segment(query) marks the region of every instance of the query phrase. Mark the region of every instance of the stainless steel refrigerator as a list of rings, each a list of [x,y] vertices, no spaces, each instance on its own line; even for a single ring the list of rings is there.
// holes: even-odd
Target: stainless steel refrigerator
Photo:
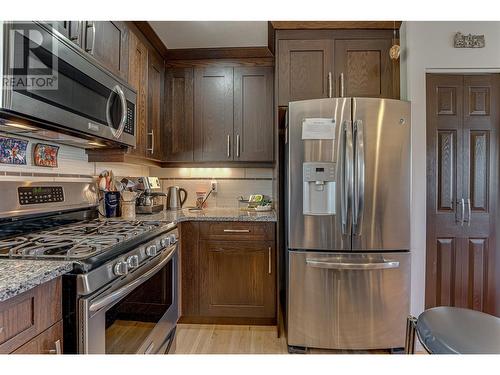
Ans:
[[[406,318],[409,312],[410,272],[410,104],[404,101],[372,98],[329,98],[293,102],[289,103],[286,148],[286,217],[288,256],[287,305],[288,344],[290,348],[367,349],[399,348],[404,346]]]

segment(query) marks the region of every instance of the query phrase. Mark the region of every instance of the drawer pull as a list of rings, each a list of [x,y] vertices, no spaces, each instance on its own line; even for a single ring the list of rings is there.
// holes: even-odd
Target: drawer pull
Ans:
[[[272,252],[271,247],[268,247],[268,274],[271,274],[272,273],[271,264]]]
[[[226,233],[250,233],[250,230],[248,229],[224,229],[223,231]]]
[[[62,354],[61,345],[60,339],[54,342],[55,349],[51,349],[49,350],[49,354]]]

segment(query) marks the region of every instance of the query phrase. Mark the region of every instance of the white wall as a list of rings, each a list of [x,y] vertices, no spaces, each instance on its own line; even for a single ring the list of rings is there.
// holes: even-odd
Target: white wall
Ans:
[[[411,225],[412,269],[412,283],[411,310],[413,314],[417,314],[424,310],[425,284],[426,201],[426,113],[425,76],[426,72],[500,72],[500,22],[418,22],[404,22],[401,29],[401,44],[402,48],[401,65],[401,97],[412,102],[412,221]],[[454,34],[459,31],[465,34],[485,34],[486,47],[479,49],[453,49],[453,40]]]

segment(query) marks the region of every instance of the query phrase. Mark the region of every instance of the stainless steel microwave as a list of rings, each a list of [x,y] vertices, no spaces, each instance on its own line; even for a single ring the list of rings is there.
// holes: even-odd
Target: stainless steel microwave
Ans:
[[[50,131],[60,132],[88,140],[87,145],[109,144],[135,147],[136,92],[120,79],[106,70],[92,57],[85,53],[45,22],[0,22],[0,75],[2,79],[0,92],[1,130],[6,128],[29,129],[34,125]]]

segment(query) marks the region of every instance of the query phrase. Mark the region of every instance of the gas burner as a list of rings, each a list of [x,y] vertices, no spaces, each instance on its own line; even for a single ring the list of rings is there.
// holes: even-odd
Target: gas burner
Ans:
[[[75,223],[61,226],[55,229],[37,232],[20,237],[8,238],[0,241],[0,256],[36,258],[77,259],[85,259],[106,251],[115,245],[150,231],[159,226],[159,223],[134,221],[95,221]]]

